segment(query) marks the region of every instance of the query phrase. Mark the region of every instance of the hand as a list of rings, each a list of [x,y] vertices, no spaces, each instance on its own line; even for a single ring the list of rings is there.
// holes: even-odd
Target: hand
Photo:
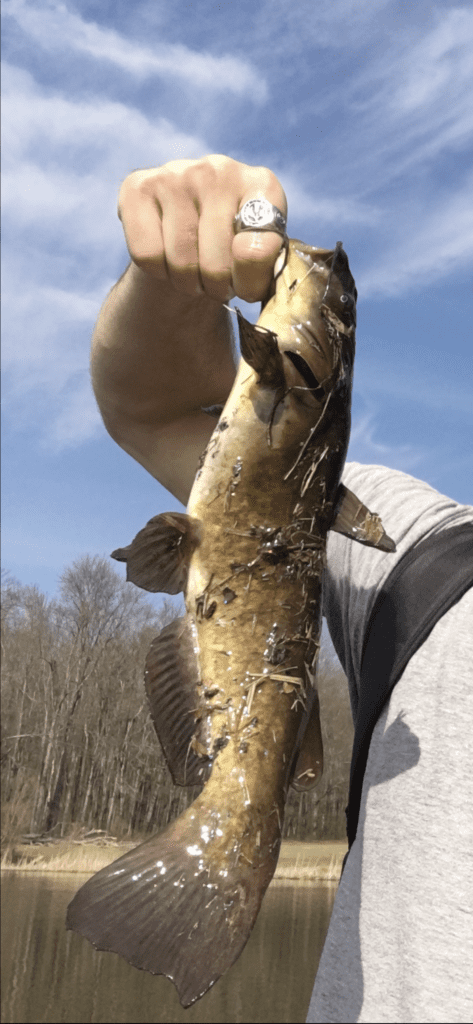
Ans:
[[[287,215],[287,201],[280,182],[270,170],[264,167],[253,167],[221,155],[212,155],[201,159],[172,161],[156,169],[135,171],[127,177],[120,190],[118,210],[132,261],[144,272],[161,281],[169,281],[175,289],[193,297],[204,294],[217,301],[226,302],[235,295],[249,302],[261,300],[269,289],[275,260],[282,244],[281,236],[273,232],[244,232],[234,235],[233,218],[248,199],[264,197]]]

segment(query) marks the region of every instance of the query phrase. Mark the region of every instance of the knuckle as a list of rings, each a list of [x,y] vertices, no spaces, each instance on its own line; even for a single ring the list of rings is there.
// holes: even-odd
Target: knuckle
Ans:
[[[128,210],[133,209],[140,200],[145,197],[149,198],[150,192],[150,178],[155,176],[155,172],[143,170],[137,170],[130,173],[123,182],[120,188],[118,198],[118,216],[122,220],[126,217]]]
[[[125,199],[134,194],[138,193],[142,190],[143,184],[149,177],[153,173],[148,170],[135,170],[128,175],[124,180],[119,191],[119,198],[123,198]]]
[[[119,213],[132,204],[153,201],[159,203],[160,194],[176,191],[181,185],[185,168],[182,166],[192,162],[184,160],[180,161],[172,161],[159,167],[133,171],[126,177],[119,191]]]
[[[266,166],[261,165],[253,168],[253,176],[258,181],[259,185],[263,188],[271,187],[278,180],[273,172]]]
[[[281,208],[283,213],[287,213],[287,201],[285,193],[281,183],[275,174],[270,168],[261,165],[249,169],[251,173],[249,173],[246,194],[254,188],[255,193],[264,196]]]
[[[142,271],[146,274],[162,281],[167,280],[168,276],[166,266],[164,262],[146,254],[136,255],[130,251],[130,255],[134,264]]]
[[[207,265],[207,266],[201,264],[199,269],[205,293],[211,298],[223,302],[228,298],[232,283],[230,268],[217,269]]]
[[[187,170],[186,183],[196,196],[201,197],[220,190],[223,184],[230,188],[235,175],[235,170],[237,166],[237,162],[230,158],[220,154],[212,154],[193,161]]]
[[[148,246],[138,243],[132,245],[128,244],[128,248],[130,256],[133,262],[143,270],[156,273],[162,274],[166,277],[166,269],[163,251],[159,251],[154,247]]]

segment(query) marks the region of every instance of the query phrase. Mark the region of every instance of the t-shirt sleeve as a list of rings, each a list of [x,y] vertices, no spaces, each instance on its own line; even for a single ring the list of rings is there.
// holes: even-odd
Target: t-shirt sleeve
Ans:
[[[473,522],[473,507],[459,504],[438,492],[426,483],[404,473],[381,466],[366,466],[355,463],[347,463],[342,481],[372,512],[380,514],[386,533],[396,542],[396,551],[392,553],[380,552],[329,530],[327,542],[327,566],[324,579],[324,613],[335,649],[348,678],[353,712],[356,713],[362,652],[367,623],[379,590],[398,562],[412,547],[432,532],[441,531],[462,522]]]

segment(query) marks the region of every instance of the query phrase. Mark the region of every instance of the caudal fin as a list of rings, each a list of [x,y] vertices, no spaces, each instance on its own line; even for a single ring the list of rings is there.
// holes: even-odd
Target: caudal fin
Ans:
[[[207,844],[202,841],[202,823],[194,805],[162,833],[139,846],[93,876],[78,892],[68,907],[66,927],[82,934],[98,949],[112,951],[122,956],[135,967],[168,977],[176,986],[182,1006],[187,1007],[203,995],[236,960],[244,947],[255,922],[262,898],[276,867],[278,840],[273,844],[274,852],[262,859],[260,850],[254,867],[238,855],[238,836],[233,842],[231,857],[228,844],[215,854],[211,849],[212,841]]]

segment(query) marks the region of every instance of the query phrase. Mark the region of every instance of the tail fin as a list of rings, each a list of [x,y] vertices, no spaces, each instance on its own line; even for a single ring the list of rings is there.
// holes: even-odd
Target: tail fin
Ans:
[[[139,846],[93,876],[78,892],[68,907],[66,928],[82,933],[97,949],[116,952],[135,967],[168,977],[176,986],[182,1006],[187,1007],[204,994],[237,959],[246,943],[255,922],[264,893],[276,867],[279,839],[278,835],[265,856],[258,850],[253,865],[238,855],[239,843],[238,834],[216,853],[203,840],[202,822],[193,805],[162,833]]]

